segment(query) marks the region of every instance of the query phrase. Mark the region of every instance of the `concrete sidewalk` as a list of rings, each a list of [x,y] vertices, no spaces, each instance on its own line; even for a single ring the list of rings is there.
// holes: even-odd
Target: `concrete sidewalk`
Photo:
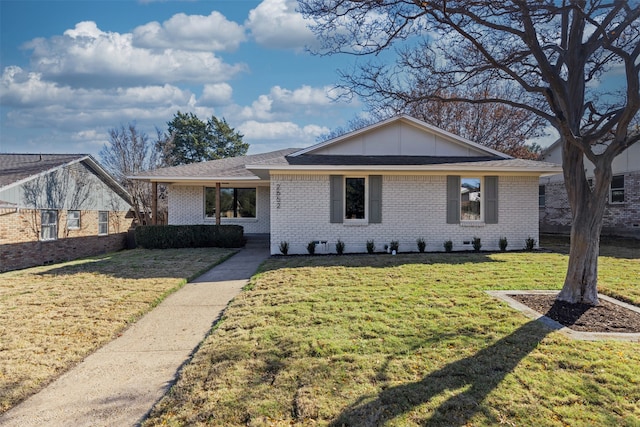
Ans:
[[[15,426],[130,426],[138,424],[151,408],[168,390],[181,366],[189,357],[211,328],[231,299],[235,297],[260,265],[270,255],[267,245],[262,239],[250,240],[246,247],[232,257],[183,287],[129,328],[119,337],[94,353],[40,392],[0,416],[0,425],[4,427]]]

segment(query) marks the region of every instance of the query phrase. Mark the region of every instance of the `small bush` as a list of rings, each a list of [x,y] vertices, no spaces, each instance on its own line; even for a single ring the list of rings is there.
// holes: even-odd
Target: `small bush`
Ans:
[[[396,251],[397,254],[399,250],[399,242],[394,240],[395,241],[391,241],[389,247],[391,251],[391,252]]]
[[[245,242],[242,226],[234,225],[148,225],[148,226],[137,226],[134,233],[135,237],[136,245],[148,249],[186,248],[205,247],[213,247],[234,248],[244,246]]]
[[[366,245],[367,253],[369,254],[373,254],[375,251],[375,245],[374,240],[367,240]]]
[[[508,244],[507,238],[505,237],[501,237],[499,240],[499,245],[500,251],[505,252],[507,248]]]
[[[336,250],[336,252],[338,255],[342,255],[344,253],[345,247],[345,243],[339,239],[338,239],[335,246]]]
[[[479,252],[482,246],[481,242],[481,238],[477,237],[473,237],[472,241],[472,245],[474,249],[475,252]]]
[[[307,250],[310,255],[316,254],[315,253],[315,251],[317,242],[315,241],[310,241],[307,246]]]
[[[283,255],[287,255],[288,254],[289,246],[288,242],[284,241],[281,241],[279,245],[279,249],[280,251]]]
[[[448,241],[445,241],[443,245],[444,245],[445,252],[452,252],[453,246],[453,242],[450,240],[446,240]]]
[[[536,240],[531,237],[528,237],[525,241],[525,250],[528,251],[533,251],[535,247],[536,243]]]
[[[418,238],[416,242],[417,242],[418,251],[421,253],[424,253],[426,248],[426,241],[422,238]]]

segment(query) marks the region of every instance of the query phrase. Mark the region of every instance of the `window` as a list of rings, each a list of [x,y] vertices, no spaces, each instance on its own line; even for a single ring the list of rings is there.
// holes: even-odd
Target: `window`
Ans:
[[[545,195],[546,191],[546,187],[544,185],[540,185],[539,188],[539,207],[545,207],[546,203],[546,199]]]
[[[43,210],[41,213],[41,240],[45,241],[48,240],[57,240],[57,210]]]
[[[107,235],[109,227],[108,228],[109,212],[107,211],[99,211],[98,214],[98,234],[101,235]]]
[[[482,218],[481,203],[481,178],[461,178],[460,193],[461,221],[480,221]]]
[[[345,214],[344,218],[347,220],[364,220],[366,217],[366,179],[363,177],[347,177],[345,180]]]
[[[381,175],[370,175],[366,177],[345,177],[341,175],[330,175],[329,179],[330,223],[355,223],[362,224],[367,223],[371,224],[382,223],[382,190],[383,180]]]
[[[459,224],[462,222],[470,222],[474,221],[481,224],[497,224],[499,215],[499,176],[471,177],[461,177],[457,175],[448,175],[446,182],[446,224]]]
[[[256,188],[220,188],[220,216],[223,218],[256,218]],[[208,186],[205,190],[205,218],[215,218],[216,194],[216,189]]]
[[[80,229],[80,211],[76,210],[69,210],[71,211],[67,211],[67,229],[71,230],[72,229]]]
[[[610,187],[610,203],[625,203],[624,186],[624,175],[617,175],[613,176]]]

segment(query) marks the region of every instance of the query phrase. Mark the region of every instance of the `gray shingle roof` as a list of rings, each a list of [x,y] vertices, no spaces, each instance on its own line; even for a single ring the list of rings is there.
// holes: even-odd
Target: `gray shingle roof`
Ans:
[[[52,169],[87,156],[86,154],[0,154],[0,188]]]
[[[292,153],[301,150],[298,148],[291,148],[271,152],[259,154],[227,158],[183,165],[156,169],[151,171],[141,172],[135,176],[142,178],[189,178],[194,177],[205,178],[209,177],[250,178],[256,178],[256,176],[244,167],[249,164],[279,164],[286,165],[285,156]]]
[[[347,166],[357,165],[368,166],[420,165],[428,165],[458,163],[483,162],[498,160],[505,160],[496,156],[471,157],[465,156],[376,156],[354,155],[318,155],[305,154],[295,157],[285,157],[289,165],[312,165]]]

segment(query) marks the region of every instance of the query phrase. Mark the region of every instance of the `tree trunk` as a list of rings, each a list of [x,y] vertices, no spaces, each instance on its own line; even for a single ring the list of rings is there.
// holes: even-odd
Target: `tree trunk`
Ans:
[[[597,278],[600,235],[607,198],[612,175],[610,165],[597,165],[594,174],[593,183],[590,187],[585,175],[584,156],[580,150],[564,141],[563,158],[563,168],[566,188],[572,212],[570,251],[567,272],[563,288],[556,299],[572,303],[584,303],[597,306],[598,301]]]

